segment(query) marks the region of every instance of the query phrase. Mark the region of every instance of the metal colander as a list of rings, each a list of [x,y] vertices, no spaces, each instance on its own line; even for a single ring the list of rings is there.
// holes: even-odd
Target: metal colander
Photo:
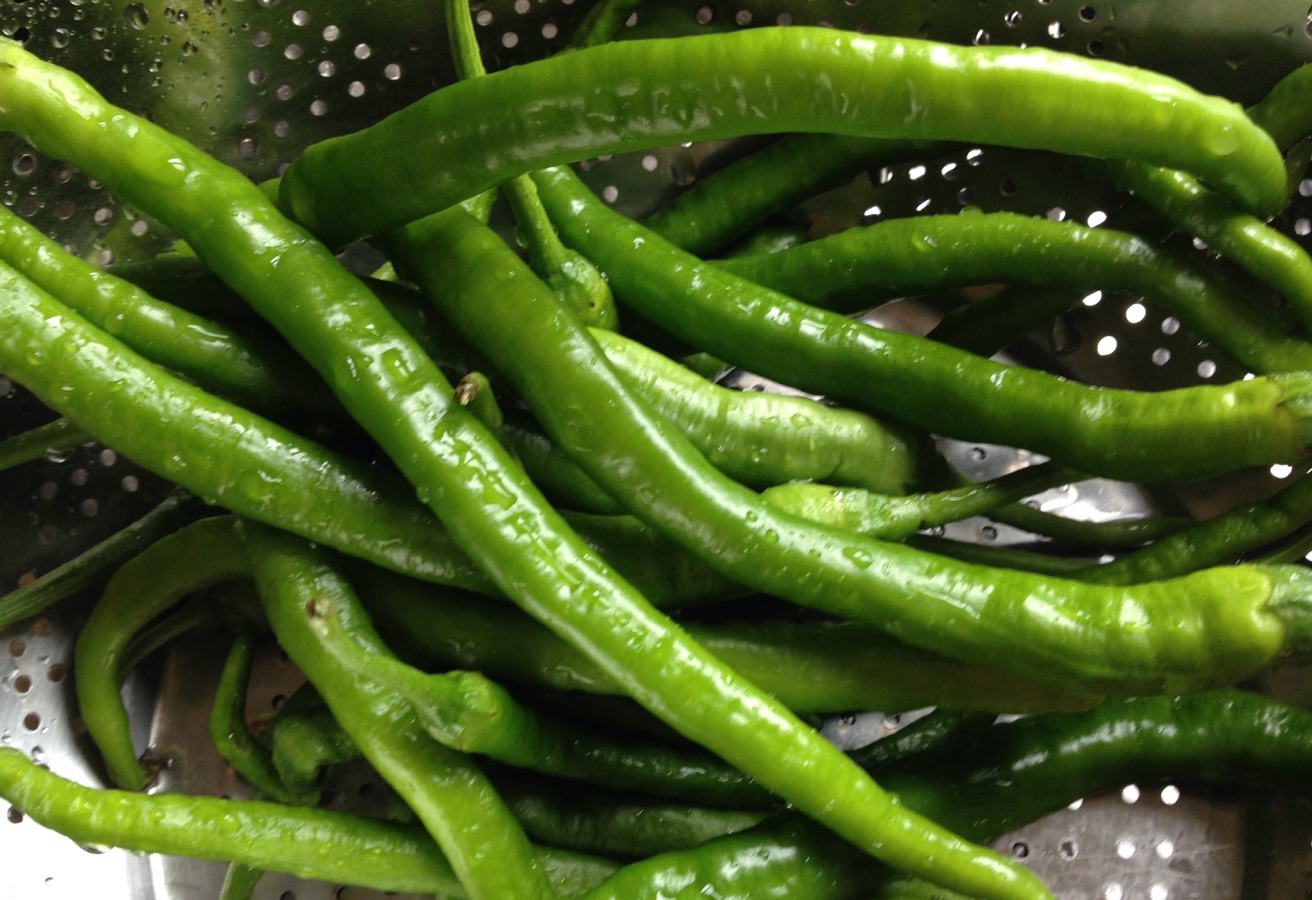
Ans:
[[[274,175],[308,143],[367,124],[452,79],[438,4],[396,0],[180,0],[174,3],[95,0],[0,0],[0,31],[85,76],[114,102],[149,116],[259,180]],[[1155,68],[1249,104],[1312,54],[1309,9],[1305,3],[1075,0],[757,0],[740,3],[652,0],[629,21],[630,34],[726,30],[772,24],[817,24],[959,42],[1036,44]],[[1153,783],[1090,798],[995,843],[1037,870],[1063,900],[1290,900],[1312,892],[1312,821],[1296,802],[1251,791]],[[793,216],[817,235],[880,218],[974,206],[1099,223],[1120,201],[1068,161],[989,148],[970,148],[871,173],[803,205]],[[164,486],[107,447],[89,446],[0,474],[0,592],[47,569],[116,530],[161,496]],[[1101,384],[1152,389],[1240,376],[1148,299],[1092,288],[1071,312],[1014,349],[1025,361]],[[0,824],[0,899],[196,900],[216,896],[224,866],[80,847],[7,808]],[[71,699],[71,642],[84,612],[75,603],[0,632],[0,744],[19,747],[63,775],[94,784],[100,777]],[[169,245],[169,233],[76,170],[0,135],[0,199],[74,251],[104,266],[148,258]],[[126,692],[139,746],[166,763],[157,789],[242,796],[247,792],[210,748],[204,724],[219,649],[202,640],[178,645],[131,677]],[[608,201],[630,214],[643,214],[740,151],[731,143],[666,148],[590,162],[584,176]],[[1087,483],[1042,495],[1044,508],[1090,519],[1134,516],[1164,502],[1203,515],[1274,489],[1285,471],[1200,484],[1167,499],[1108,482]],[[475,14],[489,70],[560,49],[586,9],[574,0],[489,0]],[[255,893],[264,900],[355,900],[375,893],[269,875]],[[264,716],[298,683],[296,671],[273,653],[260,663],[249,714]],[[0,374],[0,438],[49,417],[23,390]],[[898,716],[872,713],[831,719],[824,730],[841,745],[857,745],[898,728]],[[1015,461],[1007,448],[959,445],[948,450],[969,473],[987,477]],[[335,777],[330,805],[352,808],[380,791],[367,770],[348,768]],[[1032,537],[994,523],[971,521],[949,528],[952,536],[987,542],[1024,542]],[[1301,239],[1312,232],[1311,180],[1276,225]],[[885,320],[916,331],[929,327],[929,306],[905,301],[880,312]],[[1307,680],[1289,671],[1265,679],[1262,687],[1296,702],[1312,700]]]

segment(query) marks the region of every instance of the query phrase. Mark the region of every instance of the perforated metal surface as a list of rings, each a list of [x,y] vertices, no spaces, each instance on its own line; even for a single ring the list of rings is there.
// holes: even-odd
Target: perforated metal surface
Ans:
[[[148,115],[256,178],[268,177],[315,139],[362,126],[451,78],[438,5],[399,0],[329,3],[288,0],[210,0],[174,3],[2,0],[0,30],[48,58],[77,69],[117,103]],[[641,8],[628,29],[632,35],[787,24],[820,24],[953,41],[1038,44],[1152,66],[1244,102],[1254,102],[1283,73],[1312,55],[1306,3],[1072,2],[1065,0],[843,0],[765,0],[749,3],[660,3]],[[1312,824],[1300,805],[1239,791],[1204,790],[1186,785],[1143,785],[1088,800],[997,843],[1042,873],[1063,900],[1210,900],[1304,897],[1312,886]],[[816,234],[911,212],[1004,208],[1097,224],[1116,212],[1115,197],[1062,160],[1044,160],[990,148],[968,148],[864,176],[803,206],[795,215]],[[119,527],[160,493],[157,483],[108,448],[84,447],[67,456],[0,473],[0,590],[7,589]],[[1092,287],[1075,311],[1019,349],[1038,362],[1096,383],[1155,388],[1238,376],[1149,300]],[[216,896],[222,865],[80,849],[9,810],[0,824],[0,898],[150,898],[194,900]],[[74,606],[0,632],[0,744],[19,747],[63,774],[93,784],[98,777],[71,699],[70,642],[81,616]],[[0,135],[0,200],[81,255],[105,266],[150,257],[168,244],[169,234],[75,170]],[[244,790],[209,748],[200,720],[218,662],[212,646],[185,644],[133,677],[127,691],[140,745],[169,760],[160,788],[240,796]],[[586,176],[608,202],[640,215],[736,153],[731,145],[668,148],[589,163]],[[584,0],[491,0],[476,15],[489,67],[498,68],[560,48],[584,10]],[[1044,506],[1084,518],[1143,513],[1148,500],[1127,487],[1100,483],[1050,492]],[[1281,473],[1205,486],[1178,499],[1201,513],[1271,490]],[[370,897],[371,893],[269,876],[255,896],[285,900]],[[19,388],[0,375],[0,436],[23,430],[44,416]],[[274,656],[264,661],[250,715],[263,715],[292,687],[296,676]],[[827,730],[839,743],[863,742],[896,726],[882,713],[831,721]],[[1007,450],[966,446],[959,448],[960,462],[981,474],[1011,463]],[[1309,234],[1311,182],[1277,224],[1301,238]],[[1003,527],[973,522],[953,527],[956,535],[997,543],[1026,538]],[[1303,678],[1284,674],[1272,679],[1272,688],[1300,700],[1312,699]],[[339,804],[368,787],[367,775],[349,771],[337,787]],[[907,306],[902,321],[923,329],[923,312]]]

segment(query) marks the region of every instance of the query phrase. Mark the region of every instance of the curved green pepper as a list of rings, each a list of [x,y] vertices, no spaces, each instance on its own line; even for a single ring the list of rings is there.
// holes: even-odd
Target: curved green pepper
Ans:
[[[1193,480],[1247,466],[1293,461],[1303,454],[1312,431],[1312,374],[1299,372],[1216,386],[1207,385],[1159,392],[1138,392],[1090,387],[1017,366],[1005,366],[914,336],[876,328],[752,284],[683,252],[603,204],[567,168],[535,172],[541,195],[563,236],[604,268],[620,301],[680,337],[721,358],[803,390],[842,399],[942,435],[1033,450],[1081,471],[1136,481]]]
[[[554,294],[532,279],[501,239],[455,207],[402,229],[385,239],[396,263],[421,284],[465,338],[491,356],[560,446],[636,515],[728,577],[796,603],[876,625],[912,644],[1049,682],[1060,680],[1092,690],[1175,691],[1231,683],[1290,653],[1307,651],[1312,610],[1312,575],[1295,568],[1234,567],[1198,573],[1176,581],[1116,589],[958,564],[896,544],[833,531],[777,510],[763,498],[718,474],[668,420],[654,414],[628,392],[582,324],[561,308]],[[631,236],[620,225],[614,232],[621,242]]]
[[[1182,257],[1130,233],[1004,212],[910,217],[847,230],[776,253],[720,260],[717,265],[736,275],[806,303],[840,312],[856,312],[891,296],[905,296],[952,285],[984,284],[998,281],[1023,284],[1082,285],[1141,293],[1157,301],[1197,334],[1257,373],[1312,370],[1312,344],[1289,333],[1284,323],[1232,286],[1189,265]]]
[[[521,172],[591,157],[672,143],[765,132],[810,131],[920,140],[966,140],[1098,156],[1140,159],[1194,173],[1260,215],[1274,215],[1285,203],[1284,163],[1271,140],[1234,103],[1200,94],[1177,81],[1149,72],[1037,48],[965,47],[910,39],[874,37],[820,28],[789,27],[608,44],[533,62],[443,88],[363,131],[310,146],[281,180],[280,202],[298,220],[332,244],[388,231],[464,199]]]
[[[722,665],[655,609],[580,540],[536,491],[505,450],[452,397],[452,388],[363,285],[340,266],[333,254],[279,214],[256,186],[179,139],[112,106],[72,73],[42,63],[11,41],[0,43],[0,87],[7,97],[0,124],[22,132],[43,151],[68,159],[171,227],[234,288],[249,300],[323,376],[347,409],[380,444],[464,548],[505,593],[599,663],[648,709],[866,851],[953,887],[1016,900],[1050,896],[1032,873],[989,851],[960,840],[893,803],[869,777],[777,702]],[[460,84],[478,86],[495,80],[489,76]],[[581,59],[583,51],[559,58]]]

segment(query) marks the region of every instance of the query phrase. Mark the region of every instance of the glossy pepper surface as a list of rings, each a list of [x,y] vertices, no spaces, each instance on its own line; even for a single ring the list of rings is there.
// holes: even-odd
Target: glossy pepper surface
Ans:
[[[1295,461],[1305,450],[1312,427],[1312,373],[1298,372],[1223,385],[1205,385],[1159,392],[1139,392],[1089,387],[1034,370],[999,364],[911,335],[875,328],[745,281],[681,251],[599,201],[568,169],[555,168],[535,173],[540,195],[567,241],[588,253],[605,271],[620,302],[700,348],[764,376],[882,413],[941,435],[1031,449],[1084,472],[1137,481],[1194,480],[1245,466]]]
[[[1178,581],[1112,588],[955,563],[900,545],[836,531],[786,513],[715,471],[672,425],[627,392],[580,321],[561,307],[555,295],[529,276],[504,241],[455,207],[402,229],[385,239],[399,266],[422,285],[466,339],[492,357],[562,448],[637,516],[727,576],[796,603],[879,626],[909,643],[973,661],[1007,668],[1028,677],[1089,689],[1172,691],[1228,684],[1290,652],[1305,652],[1312,604],[1312,576],[1296,568],[1219,567]]]
[[[1236,197],[1242,206],[1270,215],[1284,206],[1285,167],[1272,141],[1231,102],[1203,95],[1162,75],[1034,48],[964,47],[909,39],[874,37],[820,28],[754,28],[736,33],[607,44],[452,84],[365,130],[308,147],[281,180],[281,203],[294,217],[332,244],[385,232],[448,206],[518,174],[549,165],[676,142],[767,132],[818,131],[907,139],[961,139],[1089,155],[1140,159],[1192,172]]]
[[[940,881],[1000,899],[1050,896],[1032,874],[998,855],[961,840],[896,805],[872,780],[790,712],[718,662],[657,611],[578,539],[501,447],[453,400],[452,389],[429,359],[328,249],[286,220],[248,180],[149,123],[111,106],[75,75],[40,62],[11,41],[0,45],[0,82],[10,99],[0,123],[27,136],[40,150],[68,159],[174,229],[235,289],[244,295],[318,371],[353,416],[373,435],[455,537],[506,594],[606,668],[632,696],[654,713],[871,853]],[[213,214],[212,197],[223,196],[228,215]]]

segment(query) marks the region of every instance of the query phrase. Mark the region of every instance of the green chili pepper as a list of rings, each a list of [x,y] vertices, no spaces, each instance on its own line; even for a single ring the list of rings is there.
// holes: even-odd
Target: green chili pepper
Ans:
[[[1246,466],[1294,460],[1305,450],[1310,376],[1302,372],[1222,386],[1203,386],[1150,393],[1091,388],[1034,371],[1000,365],[914,336],[873,328],[748,283],[684,253],[600,203],[567,169],[554,169],[537,175],[541,195],[566,239],[585,251],[605,269],[620,301],[678,335],[731,362],[802,389],[859,404],[938,434],[1031,449],[1082,471],[1138,481],[1190,480]]]
[[[111,105],[69,72],[41,63],[16,44],[0,43],[0,82],[7,100],[0,121],[44,151],[67,159],[169,226],[290,340],[432,506],[456,540],[510,597],[606,668],[632,696],[663,719],[871,853],[941,882],[998,898],[1042,897],[1048,894],[1031,874],[1000,857],[959,840],[891,803],[874,782],[783,707],[722,666],[654,609],[572,533],[498,444],[452,398],[451,388],[423,353],[328,251],[280,216],[257,187],[176,138]],[[215,196],[223,197],[227,216],[208,212]],[[560,56],[560,60],[581,59],[606,47]],[[305,198],[304,189],[283,182],[284,193]],[[499,77],[492,75],[460,84],[476,88]],[[1246,141],[1237,145],[1225,148],[1243,158]]]
[[[382,470],[345,458],[237,406],[210,395],[146,362],[112,337],[88,325],[68,309],[0,264],[0,310],[7,327],[0,331],[0,367],[56,410],[74,419],[98,438],[144,467],[211,502],[400,571],[483,592],[499,593],[490,580],[459,550],[429,512],[415,502],[412,489]],[[630,520],[580,517],[570,520],[632,582],[660,603],[726,596],[734,590],[732,584]],[[116,403],[104,403],[104,385],[114,385]],[[214,454],[215,446],[225,446],[225,454]]]
[[[579,900],[623,900],[674,896],[680,900],[692,900],[709,892],[722,900],[752,900],[772,893],[795,900],[839,900],[856,897],[889,876],[889,871],[838,843],[812,823],[793,815],[777,815],[754,827],[707,842],[700,847],[672,851],[627,865],[585,894]]]
[[[1053,714],[1016,720],[976,732],[976,742],[961,747],[958,760],[944,755],[899,767],[897,776],[889,776],[905,803],[926,809],[973,836],[1005,832],[1075,799],[1134,781],[1149,781],[1167,777],[1268,786],[1305,793],[1312,785],[1307,763],[1311,739],[1306,712],[1247,691],[1223,689],[1196,694],[1107,700],[1089,712]],[[961,779],[960,759],[967,759],[969,768],[985,776]],[[945,775],[957,784],[952,790],[942,789]]]
[[[349,588],[323,553],[298,539],[246,522],[244,544],[268,619],[281,645],[321,693],[330,709],[373,766],[405,800],[446,855],[470,898],[502,898],[506,900],[554,897],[534,849],[472,760],[431,740],[424,733],[407,703],[391,692],[341,666],[328,642],[330,632],[346,628],[349,640],[362,641],[367,651],[386,654]]]
[[[580,322],[561,309],[553,294],[521,269],[521,262],[497,236],[454,208],[403,228],[384,241],[396,264],[423,285],[464,338],[491,355],[554,439],[603,486],[637,515],[730,578],[803,605],[877,625],[909,643],[1051,683],[1062,682],[1088,690],[1151,691],[1194,689],[1232,682],[1306,646],[1310,575],[1296,568],[1228,568],[1196,573],[1183,580],[1114,590],[956,564],[898,545],[833,531],[776,510],[760,496],[716,473],[676,430],[628,393]]]
[[[238,863],[231,863],[228,868],[219,893],[218,900],[251,900],[255,889],[265,873],[265,870]]]
[[[606,790],[582,788],[576,784],[537,777],[527,778],[508,772],[492,772],[492,780],[530,836],[548,845],[625,858],[641,858],[692,846],[751,827],[765,818],[765,813],[653,802],[650,798]]]
[[[911,709],[930,705],[1020,713],[1085,708],[1096,698],[1071,688],[1045,686],[1009,675],[1004,670],[960,663],[895,642],[876,629],[853,622],[768,622],[722,624],[686,623],[689,632],[720,659],[797,712],[817,713],[861,709]],[[400,578],[376,569],[358,569],[352,574],[385,635],[408,659],[433,668],[472,668],[512,681],[592,693],[617,693],[621,689],[610,676],[524,615],[491,607],[474,597]]]
[[[79,708],[88,730],[100,749],[113,783],[132,789],[142,788],[148,779],[133,747],[127,714],[119,694],[125,674],[120,662],[130,638],[156,615],[172,606],[181,596],[225,580],[249,576],[250,568],[240,545],[229,539],[234,521],[229,517],[206,518],[155,542],[148,551],[125,563],[112,577],[78,637],[74,657]],[[205,548],[202,553],[186,552],[195,547]]]
[[[466,896],[450,866],[428,834],[419,829],[328,810],[259,801],[246,801],[164,793],[152,794],[90,788],[65,779],[28,759],[20,750],[0,747],[0,795],[33,819],[86,846],[114,846],[145,853],[159,853],[208,859],[237,860],[254,867],[325,881],[366,886],[385,891],[410,891],[456,897]],[[574,895],[588,889],[617,868],[614,863],[574,853],[540,849],[544,867],[563,895]]]
[[[1161,515],[1147,515],[1135,518],[1098,520],[1074,518],[1032,506],[1028,501],[999,506],[989,511],[988,516],[996,521],[1067,544],[1071,548],[1082,548],[1086,553],[1095,549],[1142,546],[1188,528],[1194,524],[1193,520],[1185,516]],[[958,474],[955,479],[967,488],[973,483]],[[1231,560],[1216,557],[1212,564],[1220,564]]]
[[[1221,564],[1240,558],[1249,551],[1284,537],[1312,519],[1312,477],[1305,471],[1291,484],[1268,499],[1249,504],[1242,504],[1108,563],[1089,567],[1074,576],[1090,581],[1114,584],[1132,583],[1170,577],[1207,566]]]
[[[1305,561],[1309,553],[1312,553],[1312,526],[1304,525],[1251,559],[1254,563],[1271,564],[1291,563]]]
[[[273,764],[268,751],[257,743],[247,728],[245,714],[247,687],[254,661],[254,636],[243,632],[235,638],[224,663],[218,682],[208,722],[211,741],[230,766],[263,796],[280,802],[301,805],[311,802],[308,796],[286,790]]]
[[[781,510],[837,529],[889,540],[900,540],[917,531],[982,514],[1032,495],[1080,479],[1077,474],[1050,464],[1041,464],[1020,469],[993,480],[935,493],[895,496],[854,488],[842,488],[810,483],[785,484],[765,490],[761,496]]]
[[[1237,209],[1224,197],[1209,189],[1187,173],[1148,165],[1110,162],[1105,167],[1115,183],[1156,209],[1188,234],[1204,241],[1210,250],[1234,261],[1251,274],[1278,291],[1306,337],[1312,334],[1312,259],[1299,243],[1267,225],[1262,219]],[[1197,330],[1198,325],[1190,320],[1189,325]]]
[[[1247,111],[1251,119],[1271,135],[1277,147],[1286,151],[1312,130],[1312,105],[1309,101],[1309,83],[1312,78],[1312,67],[1303,65],[1284,76],[1261,100]]]
[[[639,4],[639,0],[602,0],[591,7],[575,31],[565,52],[607,43],[615,39],[634,10]]]
[[[920,477],[915,442],[897,429],[885,427],[865,414],[818,403],[810,398],[759,392],[732,391],[713,384],[664,356],[618,334],[594,330],[592,335],[626,384],[658,412],[675,422],[714,466],[733,479],[754,487],[811,479],[839,485],[853,485],[884,493],[901,493]]]
[[[1188,265],[1183,259],[1135,235],[1106,228],[1089,228],[1077,223],[998,212],[894,219],[842,232],[777,253],[719,261],[717,265],[748,280],[810,304],[845,312],[872,306],[880,298],[918,293],[952,284],[963,285],[998,281],[1063,285],[1095,283],[1101,288],[1130,290],[1157,299],[1193,331],[1253,370],[1261,373],[1312,370],[1312,345],[1288,334],[1282,322],[1258,308],[1237,289]]]
[[[842,186],[862,171],[922,158],[927,148],[923,143],[823,134],[788,134],[694,183],[669,206],[649,216],[644,224],[673,244],[699,256],[711,256],[726,250],[730,243],[763,221],[791,210],[797,204],[824,191]]]
[[[389,231],[525,171],[603,154],[746,133],[810,131],[920,140],[964,140],[1142,160],[1193,172],[1259,214],[1273,215],[1284,203],[1285,167],[1269,138],[1228,101],[1205,97],[1162,75],[1036,48],[962,47],[908,39],[872,37],[824,29],[790,27],[609,44],[534,62],[442,88],[367,130],[308,147],[281,179],[281,202],[296,219],[334,244]]]
[[[360,757],[360,750],[336,721],[329,710],[322,706],[277,716],[267,732],[272,762],[281,782],[290,790],[309,794],[318,788],[324,768]]]
[[[253,337],[155,299],[132,284],[93,267],[70,253],[5,207],[0,207],[0,259],[77,311],[81,315],[162,366],[182,373],[208,388],[257,407],[287,410],[322,402],[313,373],[275,341]]]
[[[1014,546],[1000,546],[947,539],[939,536],[919,534],[907,538],[906,543],[910,546],[953,559],[989,567],[1045,574],[1065,578],[1078,578],[1078,572],[1087,566],[1088,559],[1075,558]],[[1064,548],[1054,547],[1055,552]]]
[[[338,667],[401,698],[413,708],[421,725],[433,739],[460,751],[488,756],[502,763],[608,787],[638,790],[657,796],[699,800],[710,805],[761,807],[772,805],[772,797],[744,775],[698,748],[692,750],[618,738],[545,715],[512,697],[505,689],[478,672],[456,671],[430,676],[388,655],[364,648],[347,634],[334,611],[321,616],[319,641]]]
[[[1194,523],[1186,517],[1174,516],[1146,516],[1138,518],[1100,521],[1076,519],[1037,509],[1022,503],[996,509],[989,514],[997,521],[1078,547],[1103,548],[1138,546],[1163,539],[1189,528]],[[1234,558],[1213,557],[1212,564],[1221,564]]]
[[[1297,532],[1312,516],[1312,485],[1306,472],[1271,498],[1238,506],[1196,524],[1168,517],[1106,522],[1083,522],[1047,516],[1040,522],[1029,521],[1027,516],[999,516],[1020,527],[1034,526],[1035,533],[1045,533],[1044,525],[1058,519],[1065,524],[1059,529],[1046,529],[1087,548],[1141,543],[1153,541],[1116,559],[1094,565],[1082,565],[1079,561],[1032,554],[1022,557],[1009,548],[972,548],[957,544],[951,552],[941,543],[932,547],[939,552],[959,553],[987,564],[1006,564],[1033,571],[1042,571],[1088,582],[1126,585],[1175,577],[1209,567],[1230,563],[1244,557],[1248,552]],[[1303,558],[1302,553],[1292,552],[1278,558],[1290,562]]]

